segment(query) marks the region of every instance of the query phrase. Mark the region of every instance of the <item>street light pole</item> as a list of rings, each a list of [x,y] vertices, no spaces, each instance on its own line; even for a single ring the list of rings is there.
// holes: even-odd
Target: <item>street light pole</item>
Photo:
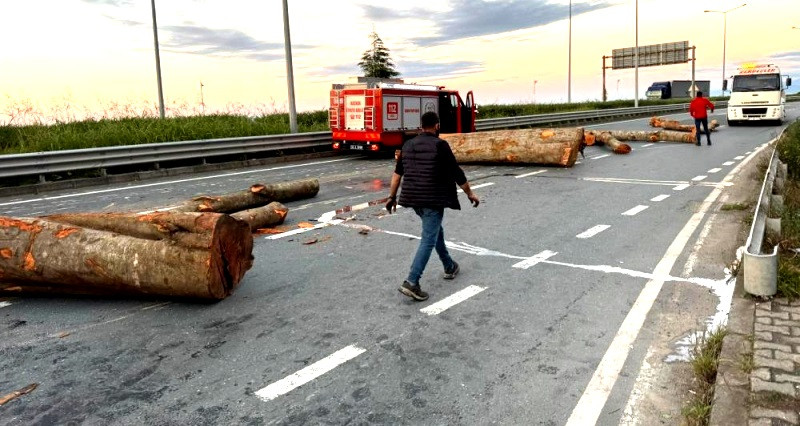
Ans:
[[[704,10],[704,13],[719,13],[723,14],[723,19],[724,23],[723,28],[723,48],[722,71],[722,85],[723,89],[722,93],[723,97],[725,93],[725,85],[726,75],[725,71],[726,65],[726,51],[727,17],[727,13],[740,8],[746,6],[746,3],[745,3],[738,6],[724,11],[714,10]]]
[[[538,82],[538,80],[534,80],[533,91],[533,102],[535,105],[536,101],[536,86]]]
[[[295,99],[291,46],[289,20],[287,0],[283,0],[283,14],[284,24],[285,50],[287,73],[288,93],[289,99],[290,133],[298,133]]]
[[[571,103],[571,70],[572,48],[572,1],[570,0],[569,5],[569,19],[568,52],[568,103]]]
[[[161,119],[165,118],[165,111],[163,95],[161,71],[157,25],[155,2],[155,0],[151,0],[152,15],[154,39],[156,68],[157,74],[158,95],[159,101],[159,113]]]
[[[635,5],[635,49],[634,56],[635,78],[635,92],[634,107],[639,107],[638,90],[639,86],[638,79],[639,55],[638,32],[638,0],[636,0]]]

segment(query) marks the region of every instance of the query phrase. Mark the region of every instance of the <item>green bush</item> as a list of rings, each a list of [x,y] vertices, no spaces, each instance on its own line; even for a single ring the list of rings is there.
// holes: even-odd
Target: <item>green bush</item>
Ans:
[[[800,121],[790,124],[779,141],[778,140],[777,148],[780,160],[787,164],[790,177],[794,179],[800,179]]]

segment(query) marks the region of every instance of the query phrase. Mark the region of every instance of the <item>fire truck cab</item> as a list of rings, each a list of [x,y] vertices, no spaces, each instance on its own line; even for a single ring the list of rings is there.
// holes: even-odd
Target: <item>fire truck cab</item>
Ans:
[[[405,141],[412,138],[421,132],[420,123],[421,115],[430,110],[439,113],[441,133],[466,133],[475,131],[476,108],[472,91],[468,92],[464,101],[457,91],[447,90],[442,86],[407,84],[399,79],[380,79],[359,77],[356,82],[345,84],[333,84],[330,94],[329,123],[332,132],[333,146],[334,150],[357,150],[374,152],[389,149],[399,149]]]

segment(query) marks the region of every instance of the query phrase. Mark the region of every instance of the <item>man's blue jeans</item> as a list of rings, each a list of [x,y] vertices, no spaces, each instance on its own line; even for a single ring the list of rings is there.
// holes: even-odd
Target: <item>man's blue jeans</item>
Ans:
[[[708,127],[708,119],[706,118],[699,119],[695,118],[696,136],[698,145],[701,141],[701,135],[704,133],[701,133],[701,124],[702,126],[708,142],[710,142],[710,133]]]
[[[415,207],[414,210],[422,221],[422,236],[408,276],[407,281],[412,284],[418,284],[424,270],[430,258],[432,250],[435,249],[446,270],[452,270],[454,263],[447,250],[445,243],[442,225],[444,210],[443,208],[423,208]]]

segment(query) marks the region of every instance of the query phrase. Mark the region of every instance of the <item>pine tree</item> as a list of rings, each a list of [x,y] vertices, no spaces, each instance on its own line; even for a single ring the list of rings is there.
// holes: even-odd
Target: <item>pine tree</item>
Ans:
[[[365,51],[358,65],[363,71],[365,77],[390,78],[400,76],[399,72],[395,70],[395,66],[389,54],[389,49],[384,46],[383,42],[376,32],[374,31],[369,35],[372,40],[371,48]]]

